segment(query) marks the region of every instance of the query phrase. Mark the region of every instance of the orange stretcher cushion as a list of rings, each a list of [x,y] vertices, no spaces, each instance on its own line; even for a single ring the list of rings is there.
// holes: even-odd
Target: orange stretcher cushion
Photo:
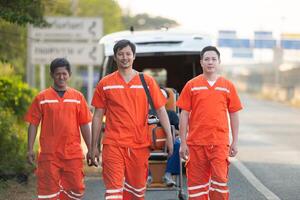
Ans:
[[[149,128],[149,134],[151,141],[151,149],[156,150],[163,150],[165,149],[166,139],[166,135],[162,127],[156,126],[158,125],[150,125]]]
[[[171,88],[164,88],[168,91],[169,95],[169,99],[168,97],[167,102],[165,106],[167,110],[172,110],[176,112],[176,96],[175,91]]]

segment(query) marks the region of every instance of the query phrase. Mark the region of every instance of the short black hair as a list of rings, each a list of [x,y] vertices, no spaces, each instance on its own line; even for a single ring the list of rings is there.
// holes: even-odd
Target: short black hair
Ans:
[[[207,46],[205,47],[204,47],[200,53],[200,59],[202,60],[205,53],[205,52],[210,51],[215,51],[217,53],[219,60],[220,58],[220,53],[216,47],[214,46]]]
[[[71,67],[70,64],[68,60],[64,58],[56,58],[51,62],[50,67],[50,72],[53,74],[56,68],[61,67],[65,67],[66,69],[69,73],[70,75],[71,71]]]
[[[118,50],[122,49],[128,46],[130,47],[133,53],[133,55],[135,55],[136,49],[136,48],[135,44],[128,40],[124,39],[117,41],[113,48],[114,54],[115,55],[116,55]]]

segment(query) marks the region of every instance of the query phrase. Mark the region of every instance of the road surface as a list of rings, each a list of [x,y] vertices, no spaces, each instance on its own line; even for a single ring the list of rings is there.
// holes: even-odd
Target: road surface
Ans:
[[[260,100],[247,95],[242,95],[242,100],[244,108],[240,115],[240,123],[239,152],[237,158],[231,160],[230,177],[230,200],[300,200],[300,109],[295,108],[279,103],[264,100]],[[101,179],[96,176],[86,178],[86,191],[85,200],[96,200],[104,199],[103,195],[105,190]],[[176,191],[148,191],[146,195],[146,200],[170,200],[177,199]]]

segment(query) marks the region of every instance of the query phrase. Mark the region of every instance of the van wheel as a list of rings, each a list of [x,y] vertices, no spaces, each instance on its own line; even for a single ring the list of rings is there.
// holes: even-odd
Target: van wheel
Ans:
[[[181,200],[186,200],[187,198],[185,194],[179,193],[178,195],[178,199]]]

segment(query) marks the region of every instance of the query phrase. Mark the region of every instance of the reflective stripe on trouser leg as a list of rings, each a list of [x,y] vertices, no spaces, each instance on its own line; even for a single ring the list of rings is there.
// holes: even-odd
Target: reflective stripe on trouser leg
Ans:
[[[125,148],[118,147],[111,145],[103,145],[102,156],[102,168],[103,179],[106,190],[105,195],[105,199],[110,200],[122,200],[123,198],[124,173],[125,169],[125,164],[124,157],[127,152]]]
[[[209,189],[210,181],[210,166],[205,154],[205,152],[202,146],[189,146],[189,159],[186,164],[186,169],[187,179],[188,189],[189,199],[194,200],[208,200]]]
[[[228,180],[229,164],[228,158],[229,154],[229,149],[228,145],[214,145],[213,148],[212,148],[208,150],[210,153],[209,157],[211,165],[211,180],[209,196],[210,196],[210,200],[228,200],[229,198],[229,189],[227,184]]]
[[[60,180],[60,170],[62,166],[60,161],[58,160],[60,159],[55,159],[53,160],[40,161],[39,160],[38,165],[36,172],[37,178],[37,195],[39,200],[46,200],[44,199],[51,200],[56,200],[59,198],[60,190],[59,182]]]
[[[118,188],[120,189],[107,189],[106,192],[105,199],[108,200],[118,200],[123,199],[123,188]]]
[[[55,193],[46,195],[38,195],[38,200],[46,199],[49,200],[57,200],[58,196],[59,196],[60,192]]]
[[[147,147],[143,148],[129,149],[130,153],[127,153],[125,157],[125,163],[126,167],[125,172],[125,179],[124,190],[123,199],[126,200],[142,200],[145,198],[146,184],[146,180],[148,169],[149,148]]]
[[[61,180],[60,184],[61,188],[60,200],[79,200],[83,198],[85,187],[83,181],[84,180],[83,167],[83,160],[81,159],[69,159],[64,161],[63,165],[64,165],[63,171],[61,173]]]

